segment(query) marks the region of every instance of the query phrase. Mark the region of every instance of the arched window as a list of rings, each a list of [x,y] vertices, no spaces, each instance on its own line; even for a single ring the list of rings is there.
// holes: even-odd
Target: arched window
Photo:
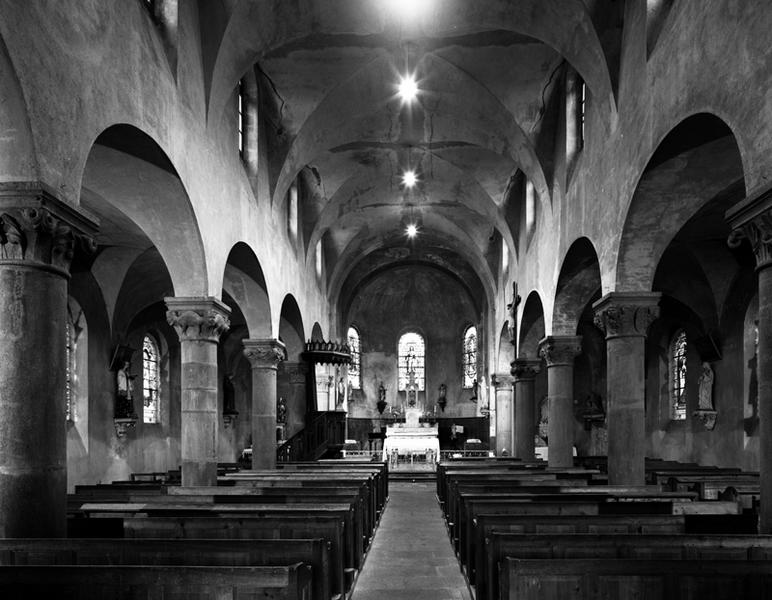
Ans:
[[[247,131],[245,119],[247,103],[246,94],[246,87],[244,81],[240,80],[237,87],[237,140],[239,155],[243,160],[246,146],[246,131]]]
[[[78,420],[78,414],[85,415],[88,409],[88,392],[87,369],[88,355],[87,350],[87,323],[82,309],[74,298],[69,297],[67,307],[67,319],[65,325],[65,416],[67,421],[74,422]]]
[[[347,334],[349,347],[351,355],[351,361],[348,372],[349,381],[352,389],[361,389],[361,345],[360,334],[354,326],[350,326]]]
[[[293,245],[297,243],[298,235],[298,183],[296,179],[291,185],[287,194],[287,216],[288,234]]]
[[[143,364],[143,423],[159,423],[159,395],[160,373],[160,356],[157,342],[150,335],[146,335],[143,340],[143,348],[142,352]]]
[[[323,269],[323,246],[321,238],[316,244],[315,253],[315,270],[317,278],[321,280]]]
[[[72,327],[68,321],[66,325],[65,365],[66,366],[65,375],[65,412],[66,420],[70,421],[74,420],[72,382],[74,371],[72,363],[75,352],[73,338]]]
[[[686,359],[687,353],[687,338],[685,330],[679,330],[674,336],[671,343],[670,354],[671,403],[671,420],[686,420],[686,387],[687,365]]]
[[[400,337],[398,345],[398,370],[399,374],[398,383],[398,390],[402,391],[407,389],[408,384],[412,381],[416,384],[418,390],[421,391],[425,389],[425,345],[423,337],[419,334],[415,332],[408,332]]]
[[[477,335],[475,326],[468,326],[464,333],[463,340],[463,388],[472,388],[477,377]]]
[[[585,145],[585,126],[587,90],[584,81],[575,71],[569,70],[566,75],[566,160],[568,165],[572,164]]]

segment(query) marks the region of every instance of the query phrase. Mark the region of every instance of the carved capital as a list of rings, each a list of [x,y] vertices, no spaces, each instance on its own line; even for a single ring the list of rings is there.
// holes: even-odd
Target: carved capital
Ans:
[[[593,308],[595,312],[594,323],[599,329],[605,333],[607,339],[619,337],[645,337],[650,326],[659,316],[659,308],[658,304],[661,297],[660,293],[638,293],[614,292],[608,294],[593,304]]]
[[[742,201],[727,211],[725,217],[732,230],[728,240],[729,247],[738,247],[745,238],[749,241],[756,258],[757,269],[765,268],[772,265],[772,185],[765,188],[757,189]]]
[[[279,362],[284,361],[286,354],[286,350],[284,344],[280,341],[276,339],[267,339],[259,340],[253,339],[243,340],[244,350],[244,354],[249,361],[253,369],[258,368],[276,370]]]
[[[581,336],[548,336],[541,341],[539,347],[539,355],[547,362],[547,367],[560,366],[572,366],[574,358],[581,353]]]
[[[515,382],[522,381],[533,381],[541,369],[541,360],[523,359],[515,359],[511,364],[511,373],[513,376]]]
[[[165,301],[168,309],[166,314],[168,323],[175,329],[181,341],[198,341],[217,342],[222,334],[228,330],[230,326],[229,318],[230,310],[223,302],[211,297],[202,297],[184,298],[166,297]]]
[[[494,387],[496,391],[503,390],[511,390],[514,381],[514,377],[509,373],[496,373],[491,376],[491,383]]]
[[[45,188],[36,182],[0,183],[0,263],[14,263],[47,268],[66,276],[76,251],[92,253],[97,249],[93,238],[98,226],[97,221],[80,210],[59,200]]]

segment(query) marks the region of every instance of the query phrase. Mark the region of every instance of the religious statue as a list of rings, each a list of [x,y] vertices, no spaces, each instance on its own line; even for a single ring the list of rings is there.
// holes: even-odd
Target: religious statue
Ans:
[[[342,408],[345,397],[346,385],[343,377],[340,377],[337,384],[336,395],[336,408]]]
[[[276,420],[278,424],[287,424],[287,403],[285,397],[279,397],[277,401],[277,415]]]
[[[133,405],[133,381],[135,377],[130,372],[130,361],[124,361],[122,367],[116,372],[117,394],[117,400],[115,410],[116,416],[120,418],[136,418]]]
[[[701,375],[699,379],[699,400],[698,409],[713,410],[712,392],[714,377],[712,369],[708,362],[703,362]]]
[[[446,399],[447,388],[445,383],[441,383],[439,387],[439,397],[437,403],[439,406],[443,413],[447,404],[447,397]]]
[[[378,398],[377,405],[378,411],[382,414],[387,404],[386,399],[386,390],[382,382],[381,382],[378,389]]]
[[[517,283],[513,282],[513,301],[507,305],[509,316],[507,325],[508,329],[509,339],[512,344],[516,344],[516,334],[517,308],[521,302],[521,298],[517,293]]]

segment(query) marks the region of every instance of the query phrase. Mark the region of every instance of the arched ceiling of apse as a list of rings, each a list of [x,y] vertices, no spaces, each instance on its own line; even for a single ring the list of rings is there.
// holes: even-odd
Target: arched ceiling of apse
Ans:
[[[563,261],[557,283],[553,308],[552,331],[554,335],[576,335],[580,318],[585,308],[590,301],[601,293],[601,281],[600,268],[597,253],[593,244],[587,237],[580,237],[572,243]]]
[[[373,153],[380,151],[378,144],[414,146],[425,150],[461,148],[475,146],[489,150],[512,161],[512,173],[519,167],[534,183],[542,198],[549,198],[544,172],[529,138],[498,98],[468,75],[444,59],[426,54],[419,64],[419,77],[424,71],[431,80],[413,107],[403,107],[396,96],[394,84],[399,78],[392,57],[379,57],[332,90],[306,119],[294,139],[283,164],[273,193],[274,203],[280,206],[290,185],[300,170],[332,148],[353,147]],[[458,89],[465,89],[465,94],[459,94]]]
[[[204,250],[197,222],[185,189],[176,174],[136,156],[96,143],[90,151],[83,174],[81,200],[85,207],[101,218],[101,228],[95,239],[100,246],[125,245],[136,248],[139,243],[144,250],[143,237],[157,248],[170,274],[176,296],[205,295],[207,278]]]
[[[346,314],[353,298],[362,286],[377,273],[399,266],[411,265],[431,267],[444,272],[459,282],[469,296],[477,312],[481,313],[486,305],[482,290],[483,286],[477,274],[465,259],[461,258],[454,249],[441,246],[442,242],[436,238],[427,240],[418,248],[412,248],[404,239],[393,240],[394,244],[370,252],[349,271],[345,283],[341,289],[338,301],[342,314]],[[402,241],[401,245],[396,242]]]
[[[616,291],[651,291],[655,269],[665,249],[674,237],[699,210],[714,198],[723,196],[728,209],[731,205],[732,194],[726,194],[726,190],[739,187],[744,178],[740,153],[733,135],[727,135],[680,153],[665,155],[660,163],[644,171],[634,193],[626,216],[624,228],[620,233],[618,257],[616,267]],[[741,194],[734,202],[743,199]]]
[[[398,21],[386,12],[385,3],[341,0],[333,4],[316,1],[273,3],[242,0],[229,6],[227,12],[214,22],[211,30],[204,29],[205,52],[206,78],[210,83],[207,93],[209,123],[216,123],[240,77],[263,55],[272,49],[305,38],[326,39],[354,34],[360,39],[370,36],[382,36],[393,41],[401,32]],[[465,0],[445,0],[420,25],[421,35],[428,38],[440,38],[484,32],[505,30],[533,37],[553,48],[567,60],[582,77],[597,100],[601,114],[608,115],[610,121],[617,111],[606,61],[596,30],[582,0],[497,0],[469,2]]]
[[[452,251],[470,265],[471,270],[480,283],[480,287],[473,288],[481,291],[482,297],[480,304],[492,309],[492,303],[495,296],[495,279],[487,262],[474,248],[475,243],[465,230],[436,212],[422,215],[423,225],[430,236],[434,231],[443,233],[436,245]],[[401,227],[394,227],[392,235],[385,238],[381,234],[371,232],[366,222],[359,227],[355,238],[346,246],[346,250],[339,257],[334,269],[329,278],[328,295],[330,301],[334,304],[344,286],[353,287],[355,282],[349,280],[349,275],[357,265],[360,259],[379,249],[394,247],[409,247],[406,243],[406,237]],[[374,209],[371,218],[394,219],[391,209],[384,210]],[[459,254],[457,246],[462,245],[468,249],[464,252]],[[448,239],[454,242],[452,246],[448,247]]]
[[[344,226],[343,221],[348,216],[367,224],[373,232],[386,230],[394,225],[391,221],[368,219],[368,213],[375,208],[391,207],[401,219],[409,210],[413,212],[438,211],[469,233],[479,242],[477,247],[480,254],[490,250],[488,242],[493,228],[499,231],[516,260],[516,243],[502,213],[476,179],[469,177],[453,164],[434,154],[414,152],[413,166],[417,168],[421,180],[414,190],[406,190],[401,186],[400,149],[385,149],[379,153],[360,153],[359,149],[335,152],[335,172],[354,173],[346,179],[338,176],[333,183],[338,185],[332,191],[325,185],[325,192],[333,191],[314,224],[307,247],[307,261],[311,261],[317,241],[328,231],[333,239],[342,231],[343,241],[352,239],[356,232]],[[342,253],[343,244],[338,241],[338,254]],[[345,168],[350,163],[357,163],[355,167]]]

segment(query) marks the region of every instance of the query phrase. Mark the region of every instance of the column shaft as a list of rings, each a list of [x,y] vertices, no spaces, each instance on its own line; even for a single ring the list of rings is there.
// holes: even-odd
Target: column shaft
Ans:
[[[0,537],[64,537],[66,533],[66,490],[65,373],[64,355],[67,291],[67,281],[63,275],[23,266],[11,267],[0,266],[0,375],[0,510]]]
[[[511,371],[514,376],[515,400],[515,426],[514,455],[524,461],[532,461],[535,457],[534,443],[535,439],[535,378],[540,369],[541,361],[518,359],[513,362]]]
[[[265,469],[274,469],[276,465],[276,406],[277,394],[276,390],[277,372],[275,368],[252,368],[252,377],[253,395],[252,400],[252,437],[253,443],[252,468],[256,470]]]
[[[217,361],[217,343],[212,341],[194,340],[181,340],[181,451],[182,485],[187,486],[217,485],[217,457],[219,422],[218,416]]]
[[[181,342],[181,462],[183,487],[204,486],[213,486],[217,484],[217,459],[219,426],[217,344],[220,337],[229,327],[228,315],[231,310],[217,299],[209,297],[166,298],[168,323],[175,328]]]
[[[493,387],[495,391],[496,439],[496,454],[500,456],[505,454],[513,456],[513,449],[514,412],[513,401],[513,388],[512,384],[513,380],[510,374],[506,373],[498,373],[493,376]]]
[[[761,489],[760,504],[760,533],[772,533],[772,264],[758,271],[759,297],[758,353],[757,360],[759,428],[759,464]]]
[[[548,393],[548,463],[550,468],[565,468],[573,466],[574,419],[573,400],[573,359],[581,350],[581,336],[549,336],[540,343],[540,353],[547,363]]]
[[[62,537],[66,535],[66,450],[65,405],[66,368],[65,359],[67,287],[70,264],[77,247],[88,252],[96,248],[90,235],[96,232],[96,224],[74,208],[60,201],[38,182],[1,182],[0,190],[0,537]]]
[[[609,485],[645,485],[645,397],[644,362],[645,338],[641,336],[612,338],[607,341],[607,389],[608,469]]]
[[[646,448],[645,425],[645,337],[651,324],[659,315],[658,303],[660,299],[660,293],[613,292],[606,295],[593,305],[595,312],[595,324],[606,333],[607,369],[608,476],[610,485],[645,486],[645,452]]]
[[[277,369],[279,361],[284,360],[286,353],[284,345],[277,339],[267,339],[265,340],[244,340],[244,353],[250,362],[252,367],[252,469],[257,470],[275,469],[276,465],[277,444],[276,439]]]

